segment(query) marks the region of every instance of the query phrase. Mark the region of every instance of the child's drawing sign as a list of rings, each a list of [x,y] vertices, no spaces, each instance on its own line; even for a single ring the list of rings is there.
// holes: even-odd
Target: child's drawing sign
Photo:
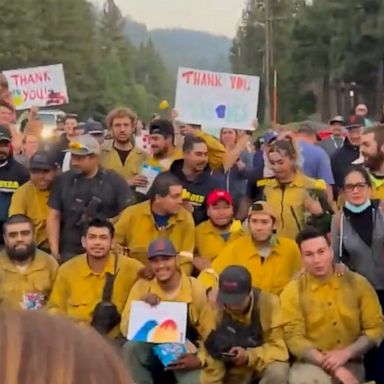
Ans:
[[[142,301],[133,301],[130,314],[128,329],[128,340],[155,343],[185,343],[187,322],[187,304],[174,302],[162,302],[154,308]]]

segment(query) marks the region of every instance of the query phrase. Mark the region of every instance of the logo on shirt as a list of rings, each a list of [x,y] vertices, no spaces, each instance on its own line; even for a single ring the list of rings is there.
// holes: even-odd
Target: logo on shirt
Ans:
[[[191,193],[185,189],[184,189],[182,194],[183,200],[186,200],[190,202],[194,205],[198,205],[199,206],[203,204],[205,199],[205,196]]]
[[[19,182],[17,181],[12,181],[0,180],[0,192],[12,192],[12,193],[19,188]]]

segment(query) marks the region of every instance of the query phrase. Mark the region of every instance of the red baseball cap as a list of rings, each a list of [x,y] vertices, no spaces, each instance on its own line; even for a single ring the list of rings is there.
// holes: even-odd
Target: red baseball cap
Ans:
[[[230,193],[225,190],[215,190],[209,194],[207,200],[207,205],[208,207],[216,204],[218,201],[223,200],[227,202],[228,204],[233,205],[233,199]]]

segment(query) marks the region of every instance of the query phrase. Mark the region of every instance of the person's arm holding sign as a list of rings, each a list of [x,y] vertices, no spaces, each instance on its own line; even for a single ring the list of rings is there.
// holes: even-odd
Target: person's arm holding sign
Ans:
[[[226,153],[223,163],[224,172],[226,172],[232,168],[239,160],[241,154],[247,146],[251,135],[251,131],[237,130],[237,141],[235,147],[231,150]],[[255,122],[253,129],[257,129],[257,122]]]
[[[120,330],[123,336],[127,337],[128,331],[128,326],[130,315],[133,300],[134,301],[145,301],[151,305],[156,303],[154,302],[149,303],[150,299],[147,299],[148,293],[146,292],[145,281],[139,279],[132,288],[128,297],[128,299],[124,307],[121,317]]]

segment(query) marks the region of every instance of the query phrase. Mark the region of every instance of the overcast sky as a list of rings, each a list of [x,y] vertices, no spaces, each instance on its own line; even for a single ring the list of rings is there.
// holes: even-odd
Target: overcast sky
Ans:
[[[182,28],[206,31],[231,37],[235,35],[238,24],[241,17],[242,10],[247,0],[115,0],[122,11],[124,15],[129,14],[137,21],[145,23],[149,29],[158,28],[183,27]],[[91,0],[99,5],[103,3],[103,0]]]

